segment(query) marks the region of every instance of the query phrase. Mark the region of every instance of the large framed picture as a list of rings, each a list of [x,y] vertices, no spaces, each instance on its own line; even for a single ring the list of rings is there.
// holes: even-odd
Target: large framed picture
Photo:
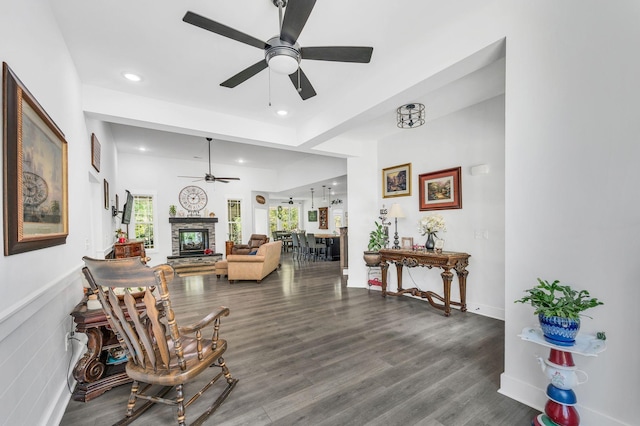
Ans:
[[[68,208],[67,143],[62,132],[26,88],[5,62],[3,65],[4,172],[4,252],[6,256],[66,243],[68,232]]]
[[[458,209],[462,208],[461,182],[461,167],[457,167],[419,175],[419,211],[451,209]]]
[[[406,196],[411,196],[411,163],[404,164],[383,169],[382,172],[382,192],[383,198]]]
[[[312,210],[308,211],[308,221],[311,222],[317,222],[318,220],[318,211],[316,210]]]

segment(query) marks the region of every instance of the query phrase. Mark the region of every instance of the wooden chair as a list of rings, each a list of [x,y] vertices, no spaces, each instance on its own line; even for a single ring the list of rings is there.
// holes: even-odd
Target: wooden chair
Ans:
[[[219,337],[221,318],[229,315],[229,308],[221,307],[194,324],[183,327],[178,326],[171,305],[167,284],[173,279],[173,268],[167,265],[150,268],[144,265],[139,258],[101,260],[84,257],[85,266],[83,272],[93,292],[97,294],[110,324],[127,356],[126,373],[133,381],[125,418],[116,424],[129,424],[155,403],[161,403],[177,407],[177,421],[180,426],[185,425],[185,410],[219,379],[224,376],[226,383],[216,398],[201,416],[193,424],[201,424],[221,405],[237,383],[230,373],[222,356],[227,347],[227,342]],[[183,386],[197,378],[201,373],[211,373],[214,377],[185,403]],[[202,330],[208,326],[212,327],[212,339],[202,338]],[[155,384],[163,387],[154,395],[145,394]],[[145,399],[147,403],[134,410],[137,399]],[[175,393],[173,399],[164,398],[175,386]],[[120,296],[115,293],[116,288],[124,289],[124,295]],[[159,292],[159,300],[152,293],[156,288]],[[135,298],[132,292],[138,293]],[[219,367],[212,370],[208,367]]]

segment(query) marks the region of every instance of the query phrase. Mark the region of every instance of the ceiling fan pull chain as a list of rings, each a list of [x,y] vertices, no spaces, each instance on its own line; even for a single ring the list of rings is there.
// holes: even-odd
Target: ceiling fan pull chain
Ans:
[[[269,80],[268,87],[268,98],[269,96],[268,103],[269,107],[271,107],[271,71],[269,68],[268,73],[269,73],[268,82]]]

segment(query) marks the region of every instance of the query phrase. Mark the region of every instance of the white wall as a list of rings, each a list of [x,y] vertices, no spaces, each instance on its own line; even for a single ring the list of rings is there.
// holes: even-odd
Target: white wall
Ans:
[[[66,244],[16,255],[0,257],[0,381],[4,385],[0,395],[0,405],[3,409],[2,424],[34,424],[57,423],[69,397],[67,382],[71,351],[65,351],[65,335],[72,327],[69,314],[82,295],[80,276],[81,256],[94,253],[94,244],[88,212],[92,181],[99,181],[102,188],[102,176],[91,171],[90,156],[90,134],[86,129],[80,103],[80,86],[77,74],[58,30],[47,1],[42,0],[4,1],[0,18],[0,59],[8,64],[65,134],[68,144],[69,234]]]
[[[540,406],[545,397],[538,391],[546,385],[533,360],[534,353],[547,354],[543,349],[514,338],[525,326],[534,322],[531,307],[507,303],[522,296],[522,290],[534,286],[536,277],[555,279],[588,290],[606,303],[588,313],[594,319],[584,318],[582,327],[585,332],[606,331],[608,350],[596,358],[576,356],[575,362],[589,374],[589,382],[576,389],[581,416],[585,425],[636,424],[640,397],[640,368],[636,358],[639,350],[640,318],[636,305],[640,292],[636,281],[640,268],[634,258],[640,250],[640,195],[638,191],[640,148],[637,137],[640,132],[640,123],[635,116],[639,94],[640,57],[634,54],[640,39],[640,5],[634,1],[600,2],[545,2],[521,3],[509,10],[511,18],[507,29],[506,136],[506,327],[505,372],[502,378],[502,389],[504,393]]]

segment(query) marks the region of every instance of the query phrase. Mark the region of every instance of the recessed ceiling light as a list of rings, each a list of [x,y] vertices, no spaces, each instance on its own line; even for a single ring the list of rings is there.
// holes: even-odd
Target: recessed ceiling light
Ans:
[[[123,76],[128,80],[134,82],[139,82],[143,79],[138,75],[133,73],[123,73]]]
[[[242,159],[238,159],[237,162],[240,163],[244,163],[244,160]]]
[[[145,147],[139,147],[139,151],[144,152],[147,150]]]
[[[286,116],[288,113],[288,111],[284,110],[278,110],[276,113],[280,116]]]

